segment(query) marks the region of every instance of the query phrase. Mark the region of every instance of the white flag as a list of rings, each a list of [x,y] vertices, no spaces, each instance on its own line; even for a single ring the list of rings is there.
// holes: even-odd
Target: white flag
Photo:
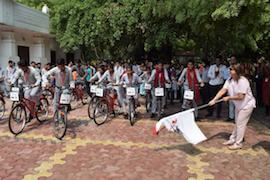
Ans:
[[[189,110],[172,115],[162,119],[157,123],[155,128],[154,129],[154,133],[158,134],[162,127],[165,127],[167,130],[175,132],[182,133],[187,142],[191,143],[192,144],[197,144],[207,139],[203,133],[201,131],[197,125],[195,121],[194,112],[195,109],[191,109]]]

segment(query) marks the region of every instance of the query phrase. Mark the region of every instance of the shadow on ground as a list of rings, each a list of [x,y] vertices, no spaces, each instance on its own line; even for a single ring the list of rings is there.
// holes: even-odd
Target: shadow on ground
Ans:
[[[205,142],[207,142],[214,139],[223,139],[228,140],[231,134],[226,132],[222,132],[218,133],[208,138]]]
[[[256,150],[258,148],[262,148],[270,154],[270,142],[268,141],[260,141],[260,142],[252,146],[252,149]]]
[[[160,148],[156,149],[156,151],[169,150],[178,150],[183,152],[189,155],[195,156],[200,154],[203,153],[202,151],[198,149],[194,146],[191,144],[180,144],[178,145],[173,145],[169,147]]]

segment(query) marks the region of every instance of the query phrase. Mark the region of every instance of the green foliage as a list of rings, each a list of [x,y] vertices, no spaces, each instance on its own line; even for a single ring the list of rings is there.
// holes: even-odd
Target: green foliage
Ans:
[[[165,57],[170,58],[175,52],[179,51],[192,50],[202,56],[214,56],[219,54],[226,55],[232,54],[249,56],[254,53],[269,53],[268,48],[270,33],[269,29],[270,21],[270,4],[268,0],[219,0],[219,1],[207,0],[99,0],[18,0],[36,8],[41,7],[42,3],[47,3],[51,9],[50,13],[51,17],[51,29],[60,43],[61,47],[67,51],[71,51],[75,48],[80,48],[86,54],[90,54],[99,59],[139,59],[146,54],[155,56],[160,59]]]

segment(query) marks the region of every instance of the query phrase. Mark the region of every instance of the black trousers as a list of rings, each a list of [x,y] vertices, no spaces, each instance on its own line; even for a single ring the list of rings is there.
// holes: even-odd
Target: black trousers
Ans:
[[[215,85],[215,86],[209,84],[210,99],[212,100],[216,95],[219,91],[220,90],[222,89],[223,85],[224,84],[219,85]],[[217,105],[213,106],[209,107],[208,110],[208,114],[212,116],[215,108],[215,106],[217,106],[217,116],[220,117],[222,108],[222,103],[218,103]]]
[[[207,83],[205,83],[204,88],[203,86],[200,90],[200,95],[202,102],[202,104],[206,104],[209,103],[210,99],[209,84]]]

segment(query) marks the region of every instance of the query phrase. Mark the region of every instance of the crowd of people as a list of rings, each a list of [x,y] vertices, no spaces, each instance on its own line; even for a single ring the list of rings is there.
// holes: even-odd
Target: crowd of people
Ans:
[[[161,99],[161,114],[164,114],[165,110],[169,103],[173,103],[180,102],[179,109],[184,110],[203,104],[209,104],[207,111],[206,117],[210,117],[215,114],[217,118],[221,118],[221,112],[225,102],[228,104],[228,121],[235,120],[236,125],[230,139],[223,145],[231,145],[230,149],[237,149],[241,148],[247,123],[255,107],[265,107],[265,112],[267,116],[269,115],[270,99],[270,64],[266,62],[264,58],[260,58],[256,63],[238,63],[236,57],[233,56],[225,60],[221,57],[217,57],[211,61],[205,60],[197,64],[191,59],[184,64],[173,62],[168,62],[162,63],[162,61],[155,63],[148,61],[138,64],[136,63],[132,64],[117,62],[113,63],[104,61],[97,65],[89,63],[82,63],[80,60],[67,62],[63,59],[59,59],[55,67],[48,63],[42,67],[41,63],[31,62],[30,66],[24,61],[19,61],[16,65],[11,59],[6,69],[0,68],[0,90],[5,96],[9,96],[10,88],[21,84],[26,85],[31,87],[24,92],[25,98],[38,102],[39,93],[42,87],[51,87],[55,88],[54,93],[53,108],[56,109],[60,98],[60,88],[65,87],[69,88],[71,83],[85,85],[85,91],[90,97],[93,95],[90,90],[92,85],[95,84],[106,86],[110,83],[113,87],[117,101],[126,118],[127,116],[127,97],[124,90],[124,86],[130,86],[135,87],[138,93],[135,97],[137,106],[140,106],[138,98],[146,95],[146,85],[151,85],[151,118],[155,118],[157,111],[157,98],[155,94],[155,89],[160,88],[164,89],[165,94]],[[192,99],[188,99],[185,95],[187,91],[192,92],[193,96]],[[223,97],[223,103],[219,103],[215,106],[216,102]],[[196,118],[199,119],[198,113]],[[254,99],[253,94],[256,95]]]
[[[163,104],[162,113],[168,103],[175,103],[178,99],[181,102],[179,108],[183,110],[202,104],[207,104],[217,93],[223,86],[227,79],[231,79],[229,67],[238,63],[236,58],[233,56],[225,60],[221,57],[217,57],[210,63],[208,59],[197,64],[193,60],[189,60],[184,64],[180,64],[175,62],[155,63],[148,61],[139,64],[135,63],[131,65],[127,63],[116,62],[113,64],[104,61],[98,65],[87,63],[82,63],[80,60],[70,61],[67,65],[65,60],[57,61],[63,66],[62,70],[66,66],[66,71],[70,71],[70,79],[67,83],[72,80],[85,85],[87,94],[91,97],[90,88],[91,84],[109,82],[117,84],[123,83],[130,84],[142,84],[138,88],[141,96],[145,95],[144,83],[152,84],[152,87],[162,87],[166,88],[168,83],[170,87],[166,89],[166,95],[162,100]],[[242,73],[249,81],[254,94],[256,94],[257,106],[261,107],[265,106],[265,112],[267,116],[269,115],[270,99],[270,65],[266,62],[264,58],[260,58],[256,63],[242,63]],[[24,63],[18,63],[17,65],[10,59],[7,69],[0,68],[0,89],[6,97],[9,95],[10,87],[20,76],[20,66],[28,66]],[[29,69],[35,73],[32,78],[39,78],[37,74],[41,75],[39,83],[44,82],[48,83],[47,79],[49,75],[57,77],[49,81],[51,85],[57,84],[60,85],[61,77],[58,66],[54,67],[49,63],[42,67],[41,63],[31,62]],[[221,117],[222,103],[219,103],[216,108],[212,107],[208,108],[206,117],[210,117],[214,115],[215,110],[217,119]],[[228,105],[228,115],[227,120],[232,121],[235,117],[235,108],[233,103],[229,100]],[[123,92],[120,87],[116,89],[118,97],[118,102],[123,108],[125,105]],[[183,98],[185,90],[192,90],[194,93],[194,101],[188,101]],[[156,109],[156,99],[152,90],[152,100],[151,117],[155,117]]]

